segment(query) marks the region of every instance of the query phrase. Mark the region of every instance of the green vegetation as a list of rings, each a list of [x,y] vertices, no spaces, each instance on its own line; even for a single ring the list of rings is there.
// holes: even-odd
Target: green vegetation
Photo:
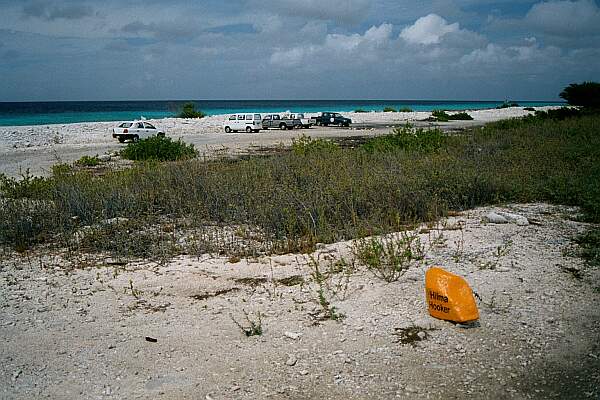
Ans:
[[[383,112],[397,112],[397,110],[395,108],[391,107],[388,106],[383,109]]]
[[[1,176],[0,185],[0,244],[24,250],[38,243],[51,243],[76,253],[100,251],[119,256],[167,258],[175,254],[200,254],[206,251],[232,252],[236,254],[252,251],[248,246],[214,243],[215,234],[207,227],[248,226],[253,233],[253,243],[260,242],[262,252],[311,251],[316,243],[358,238],[400,230],[415,222],[434,220],[452,210],[463,210],[490,203],[544,201],[581,207],[587,220],[600,223],[600,116],[584,114],[557,119],[547,113],[524,118],[502,121],[456,135],[446,135],[437,130],[417,130],[407,127],[394,130],[391,135],[377,138],[356,149],[342,149],[323,139],[300,138],[295,142],[291,151],[270,156],[207,160],[194,159],[171,163],[137,163],[129,169],[110,171],[97,177],[88,171],[58,166],[50,178],[36,178],[25,174],[20,180]],[[192,158],[193,147],[180,143],[176,147],[189,149],[166,159]],[[134,159],[154,159],[144,150],[130,150]],[[178,242],[176,233],[191,232],[189,241]],[[128,218],[121,223],[104,223],[116,217]],[[151,138],[155,140],[171,144],[171,140]],[[146,140],[130,146],[146,146]]]
[[[413,110],[409,107],[403,107],[399,109],[398,112],[413,112]]]
[[[137,161],[145,161],[149,160],[156,161],[177,161],[196,157],[199,154],[192,144],[186,144],[180,140],[174,141],[171,138],[159,136],[155,136],[132,143],[128,144],[126,148],[121,151],[122,158]]]
[[[424,250],[417,233],[408,233],[402,232],[392,237],[372,237],[369,239],[363,239],[355,241],[353,251],[356,258],[370,270],[375,276],[388,282],[393,282],[398,280],[409,268],[417,265],[424,257]]]
[[[195,103],[191,102],[189,102],[184,104],[181,111],[177,116],[179,118],[202,118],[206,116],[202,111],[197,111],[195,108]]]
[[[579,256],[586,260],[590,265],[596,266],[600,266],[600,229],[596,228],[589,231],[577,237],[575,241],[580,247]]]
[[[441,130],[437,129],[414,129],[409,123],[403,127],[394,129],[390,135],[381,136],[371,139],[362,145],[362,149],[370,153],[376,153],[391,152],[400,150],[404,150],[408,152],[431,152],[439,150],[443,144],[445,137]]]
[[[367,113],[368,111],[359,108],[359,109],[354,110],[354,113]]]
[[[504,101],[501,105],[496,107],[497,109],[501,109],[515,107],[519,107],[519,104],[515,102],[511,101]]]
[[[433,110],[432,113],[432,117],[434,117],[437,121],[442,122],[447,122],[451,120],[473,120],[473,119],[468,113],[464,112],[457,113],[453,114],[448,114],[443,110]]]
[[[79,160],[75,161],[75,164],[82,166],[91,167],[99,165],[101,162],[97,155],[95,156],[84,156],[79,159]]]
[[[571,84],[560,93],[560,97],[566,100],[569,105],[580,106],[588,108],[593,108],[597,109],[600,108],[600,83],[594,82],[584,82],[580,84]]]
[[[330,140],[321,138],[317,139],[313,139],[309,136],[303,134],[299,137],[293,139],[292,144],[292,150],[295,154],[299,155],[303,155],[312,154],[324,151],[330,152],[334,152],[339,150],[339,146],[335,143]]]

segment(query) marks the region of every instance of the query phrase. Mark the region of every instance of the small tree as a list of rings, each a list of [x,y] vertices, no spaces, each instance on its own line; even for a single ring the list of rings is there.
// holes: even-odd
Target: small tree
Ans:
[[[600,83],[594,82],[584,82],[580,84],[573,83],[568,86],[560,93],[560,97],[567,101],[569,105],[580,106],[592,108],[600,108]]]
[[[202,118],[206,116],[204,113],[195,109],[195,104],[192,102],[188,102],[183,105],[182,110],[178,115],[177,117],[180,118]]]

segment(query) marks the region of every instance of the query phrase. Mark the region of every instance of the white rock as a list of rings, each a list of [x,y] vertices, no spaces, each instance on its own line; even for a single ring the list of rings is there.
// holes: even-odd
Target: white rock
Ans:
[[[98,159],[102,162],[107,162],[111,160],[111,156],[108,154],[105,154],[98,156]]]
[[[293,340],[298,340],[302,335],[301,333],[297,333],[288,331],[285,331],[284,334],[284,336]]]
[[[484,216],[483,220],[489,223],[496,224],[503,224],[508,223],[508,220],[503,216],[499,214],[494,212],[490,212]]]
[[[288,359],[286,361],[286,365],[291,367],[292,366],[296,365],[297,361],[297,358],[293,355],[288,355]]]

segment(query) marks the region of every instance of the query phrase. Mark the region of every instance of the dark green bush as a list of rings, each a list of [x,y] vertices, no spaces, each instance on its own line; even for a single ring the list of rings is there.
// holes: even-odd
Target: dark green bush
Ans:
[[[194,108],[196,107],[194,103],[193,102],[189,102],[184,104],[181,111],[177,116],[179,118],[202,118],[206,116],[202,111],[198,111]]]
[[[391,107],[385,107],[383,110],[383,112],[397,112],[397,110],[395,108]]]
[[[592,229],[587,232],[577,237],[575,241],[580,247],[579,253],[581,257],[585,259],[590,265],[600,266],[600,229]]]
[[[434,117],[437,121],[442,122],[448,122],[450,118],[450,116],[443,110],[433,110],[432,113],[432,117]]]
[[[600,83],[594,82],[584,82],[580,84],[573,83],[568,86],[560,93],[560,97],[566,100],[569,105],[579,106],[593,108],[600,108]]]
[[[461,113],[457,113],[449,115],[448,118],[450,120],[473,120],[473,119],[468,113],[464,112],[459,112]]]
[[[495,108],[500,109],[515,107],[519,107],[519,104],[515,102],[509,101],[504,101],[503,104],[500,105]]]
[[[356,109],[355,108],[354,113],[365,113],[369,112],[363,109],[359,108],[360,109]]]
[[[399,109],[398,112],[413,112],[413,110],[409,107],[403,107]]]
[[[180,140],[174,141],[168,137],[155,136],[132,143],[128,144],[121,152],[122,157],[130,160],[139,161],[144,161],[148,160],[157,161],[175,161],[193,158],[199,154],[192,144],[186,144]]]

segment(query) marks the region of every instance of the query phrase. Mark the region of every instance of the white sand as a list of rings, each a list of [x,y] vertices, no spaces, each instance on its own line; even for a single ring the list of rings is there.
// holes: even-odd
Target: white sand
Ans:
[[[44,147],[62,144],[67,145],[90,144],[110,144],[117,141],[111,137],[112,128],[116,126],[116,122],[88,122],[82,123],[48,125],[0,127],[0,150],[5,150],[34,147]],[[185,138],[190,135],[214,134],[221,133],[225,135],[222,129],[222,124],[227,115],[216,115],[197,120],[191,119],[168,118],[148,121],[165,130],[168,136]],[[429,112],[389,113],[379,112],[357,113],[341,113],[352,118],[354,124],[371,124],[375,125],[390,124],[419,121],[431,116]],[[479,124],[509,118],[526,116],[529,112],[520,107],[512,107],[514,108],[467,111],[475,120],[467,124]],[[539,111],[557,107],[538,107]],[[455,121],[450,124],[457,125],[464,124],[464,122]]]

